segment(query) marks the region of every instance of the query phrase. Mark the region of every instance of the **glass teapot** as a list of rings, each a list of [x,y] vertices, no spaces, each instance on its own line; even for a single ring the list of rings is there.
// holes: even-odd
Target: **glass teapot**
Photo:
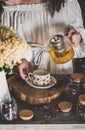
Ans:
[[[74,55],[74,51],[71,45],[71,42],[67,36],[65,36],[58,34],[59,35],[55,35],[50,39],[49,43],[49,47],[48,51],[51,57],[56,64],[62,64],[67,62],[72,59]]]

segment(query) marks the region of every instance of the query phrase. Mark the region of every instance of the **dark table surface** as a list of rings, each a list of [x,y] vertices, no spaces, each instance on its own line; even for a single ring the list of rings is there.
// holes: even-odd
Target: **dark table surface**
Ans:
[[[38,105],[34,105],[27,103],[29,102],[23,101],[16,96],[16,94],[12,93],[11,92],[12,98],[13,96],[16,100],[18,108],[18,115],[16,120],[10,121],[3,121],[0,117],[0,124],[85,124],[85,120],[82,120],[77,117],[76,108],[76,104],[77,102],[72,101],[73,106],[71,111],[66,113],[60,111],[58,107],[58,103],[61,101],[69,101],[69,100],[66,96],[64,92],[61,95],[50,103]],[[34,112],[34,116],[31,120],[25,121],[24,122],[21,118],[20,120],[19,114],[20,110],[22,110],[23,109],[30,109]],[[47,110],[46,111],[46,106],[49,109]],[[66,82],[66,79],[65,80]]]

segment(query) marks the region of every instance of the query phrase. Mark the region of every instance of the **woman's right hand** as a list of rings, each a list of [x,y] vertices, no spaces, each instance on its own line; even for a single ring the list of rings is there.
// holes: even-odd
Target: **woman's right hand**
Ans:
[[[21,78],[24,80],[28,77],[28,73],[30,72],[30,66],[29,62],[25,59],[24,60],[23,58],[21,63],[17,65],[18,72]]]

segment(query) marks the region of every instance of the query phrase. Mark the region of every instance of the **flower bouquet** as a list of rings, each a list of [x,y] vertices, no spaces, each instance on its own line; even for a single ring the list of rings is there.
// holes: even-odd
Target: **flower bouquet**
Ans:
[[[6,26],[0,25],[0,71],[4,70],[6,73],[7,74],[9,74],[13,71],[11,71],[14,66],[18,63],[21,63],[21,59],[24,58],[28,59],[29,61],[32,57],[32,54],[31,47],[24,41],[19,38],[15,31],[11,28]]]
[[[24,41],[20,39],[14,30],[9,27],[1,25],[0,26],[0,112],[1,110],[1,106],[2,102],[6,99],[10,99],[11,98],[7,82],[6,77],[6,75],[8,75],[12,72],[12,68],[16,65],[18,64],[16,63],[20,63],[22,62],[21,59],[23,58],[27,58],[25,59],[30,60],[32,58],[32,54],[31,47]]]

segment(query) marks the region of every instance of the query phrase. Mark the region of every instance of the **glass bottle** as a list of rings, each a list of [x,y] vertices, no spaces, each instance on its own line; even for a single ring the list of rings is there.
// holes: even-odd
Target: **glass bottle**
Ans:
[[[2,109],[1,116],[2,120],[12,121],[13,120],[17,118],[17,104],[14,98],[6,100],[5,100],[2,105]]]

